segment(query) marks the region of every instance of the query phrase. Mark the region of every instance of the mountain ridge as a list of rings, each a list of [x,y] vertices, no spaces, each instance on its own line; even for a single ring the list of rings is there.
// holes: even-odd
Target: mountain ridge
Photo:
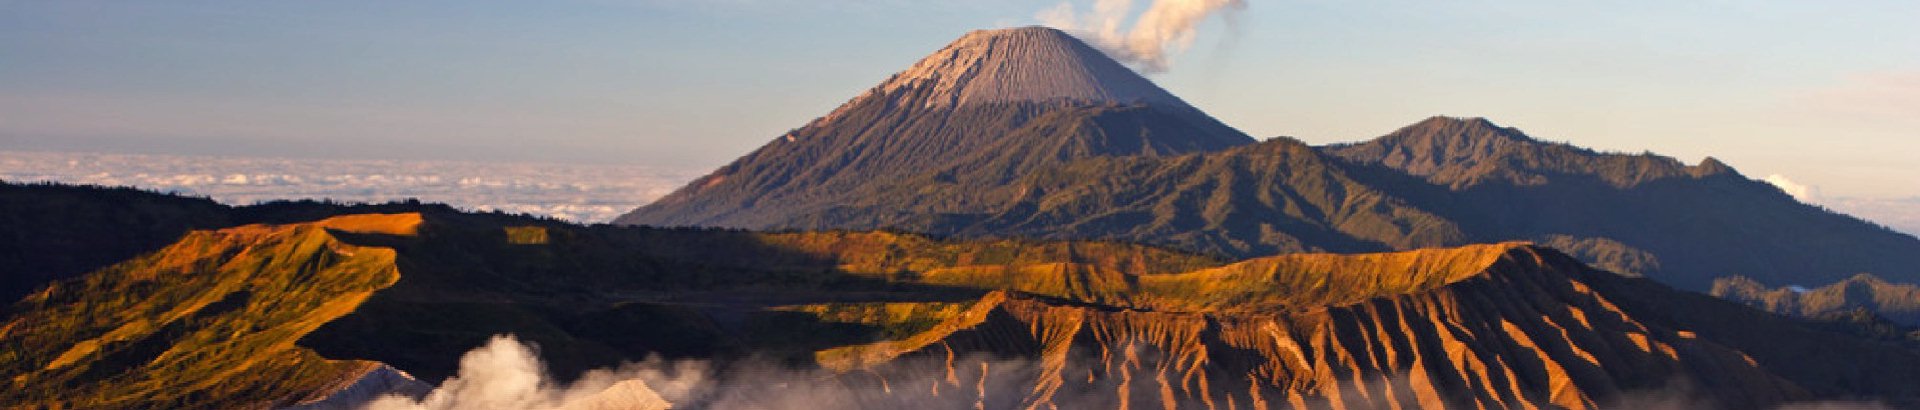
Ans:
[[[1235,258],[1304,251],[1370,252],[1517,240],[1553,243],[1607,269],[1657,278],[1682,288],[1706,292],[1715,278],[1741,274],[1771,283],[1826,283],[1867,271],[1901,282],[1920,283],[1920,239],[1804,204],[1710,156],[1692,165],[1654,153],[1607,153],[1537,138],[1478,117],[1431,117],[1366,141],[1313,147],[1284,136],[1257,143],[1187,105],[1074,102],[1065,97],[1039,102],[951,104],[965,84],[939,85],[960,58],[953,57],[999,37],[1048,38],[1074,60],[1118,67],[1070,37],[1044,28],[973,32],[829,114],[613,222],[624,225],[701,226],[761,229],[894,229],[968,238],[1003,237],[1123,240]],[[1104,70],[1131,83],[1152,84],[1121,68]]]
[[[1236,258],[1305,251],[1370,252],[1517,240],[1554,243],[1608,269],[1654,277],[1685,289],[1707,291],[1718,276],[1745,275],[1769,282],[1826,283],[1860,272],[1873,272],[1901,282],[1920,282],[1920,239],[1798,202],[1767,183],[1752,180],[1713,157],[1692,165],[1651,153],[1604,153],[1563,143],[1547,142],[1482,118],[1432,117],[1365,142],[1313,147],[1287,137],[1227,148],[1162,155],[1060,156],[1011,167],[986,167],[959,161],[938,172],[851,180],[835,189],[853,193],[803,206],[784,206],[773,212],[709,201],[696,206],[651,206],[637,210],[659,220],[703,224],[674,214],[733,214],[724,218],[772,229],[894,229],[964,237],[1020,236],[1049,239],[1110,239],[1145,243]],[[698,189],[682,189],[674,198],[701,198]],[[729,194],[749,198],[752,189]]]
[[[1736,276],[1716,280],[1709,294],[1753,306],[1759,309],[1791,316],[1807,318],[1820,318],[1843,314],[1852,309],[1866,309],[1892,320],[1911,326],[1920,326],[1920,285],[1891,283],[1873,274],[1861,273],[1833,283],[1811,289],[1792,286],[1773,288],[1749,278]]]
[[[1499,148],[1456,155],[1463,144],[1427,144],[1422,141],[1472,141],[1486,129],[1478,121],[1437,117],[1367,142],[1321,147],[1322,151],[1355,165],[1401,173],[1425,180],[1426,184],[1384,180],[1382,190],[1399,193],[1424,191],[1430,208],[1447,208],[1482,239],[1527,239],[1586,244],[1589,260],[1605,263],[1652,276],[1687,290],[1708,291],[1714,278],[1739,274],[1774,283],[1828,283],[1862,272],[1872,272],[1907,283],[1920,280],[1920,240],[1855,218],[1799,202],[1770,184],[1749,178],[1711,156],[1694,165],[1651,153],[1631,154],[1599,152],[1566,144],[1510,138]],[[1471,161],[1406,161],[1399,158],[1445,158],[1472,157]],[[1493,127],[1501,132],[1519,132],[1510,128]]]
[[[1737,171],[1710,156],[1697,165],[1689,166],[1673,159],[1648,153],[1636,155],[1603,153],[1565,143],[1552,143],[1538,140],[1515,128],[1500,126],[1485,118],[1435,116],[1367,141],[1321,146],[1323,152],[1351,161],[1388,167],[1459,189],[1468,188],[1495,180],[1517,185],[1538,185],[1550,183],[1550,172],[1592,174],[1616,187],[1623,188],[1658,179],[1685,176],[1700,178],[1717,175],[1739,175]]]
[[[90,274],[10,309],[4,327],[20,351],[50,354],[0,355],[0,377],[15,382],[92,334],[36,331],[85,316],[83,307],[139,298],[164,313],[185,309],[202,313],[89,319],[86,328],[104,331],[145,323],[168,331],[118,333],[127,339],[103,345],[99,358],[162,351],[202,358],[200,365],[227,368],[255,356],[194,346],[235,323],[262,323],[267,313],[307,314],[303,309],[265,310],[248,306],[297,302],[328,294],[362,301],[351,312],[294,335],[291,348],[318,354],[287,363],[314,370],[290,379],[283,370],[255,368],[256,379],[214,378],[215,373],[149,372],[182,388],[126,391],[122,372],[61,373],[101,390],[15,389],[11,403],[85,403],[104,408],[136,407],[157,401],[219,407],[281,405],[367,394],[336,391],[380,362],[433,383],[450,375],[459,352],[507,332],[535,344],[560,376],[655,355],[735,363],[744,355],[769,355],[804,370],[818,366],[823,384],[856,391],[835,404],[881,407],[945,399],[957,404],[1192,405],[1256,402],[1418,407],[1447,405],[1602,407],[1676,381],[1717,407],[1748,408],[1808,399],[1870,395],[1905,404],[1920,396],[1913,386],[1892,381],[1920,370],[1920,353],[1812,328],[1742,306],[1591,268],[1551,249],[1519,242],[1377,254],[1292,254],[1233,263],[1115,242],[959,241],[881,232],[757,232],[581,226],[509,216],[437,211],[424,214],[337,216],[322,222],[195,232],[189,238],[229,235],[256,252],[224,252],[191,239],[176,245],[200,255],[310,266],[304,248],[394,259],[367,267],[398,267],[406,272],[362,299],[357,275],[302,275],[298,269],[269,270],[285,280],[244,280],[250,269],[218,269],[232,287],[163,282],[140,291],[179,296],[154,298],[90,287],[157,276],[152,260],[173,260],[181,266],[214,266],[158,254]],[[768,384],[741,397],[673,396],[675,406],[701,407],[716,400],[777,400],[791,388]],[[342,245],[275,247],[277,235],[245,236],[254,231],[298,233],[287,237],[339,241]],[[157,277],[197,280],[212,273],[194,268]],[[1807,346],[1822,346],[1823,355],[1805,355]],[[270,336],[240,331],[239,340]]]

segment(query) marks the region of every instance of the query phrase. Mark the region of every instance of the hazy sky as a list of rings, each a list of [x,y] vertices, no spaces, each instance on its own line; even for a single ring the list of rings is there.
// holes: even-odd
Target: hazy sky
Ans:
[[[439,1],[0,1],[0,149],[412,159],[582,161],[706,169],[717,166],[827,111],[971,29],[1031,24],[1058,1],[761,0]],[[1483,116],[1542,138],[1608,150],[1659,152],[1692,163],[1712,154],[1755,178],[1779,173],[1831,196],[1881,198],[1920,197],[1920,29],[1920,2],[1714,1],[1673,2],[1397,1],[1250,1],[1232,25],[1212,20],[1168,72],[1150,77],[1187,100],[1256,137],[1289,135],[1314,143],[1363,140],[1432,115]]]

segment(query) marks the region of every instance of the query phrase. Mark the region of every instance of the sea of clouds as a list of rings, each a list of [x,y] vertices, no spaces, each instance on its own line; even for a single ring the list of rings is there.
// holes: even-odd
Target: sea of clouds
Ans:
[[[16,151],[0,151],[0,180],[15,182],[52,182],[132,187],[207,197],[229,204],[242,205],[281,199],[329,199],[346,202],[385,202],[412,198],[474,210],[534,214],[583,223],[605,223],[625,212],[659,198],[699,176],[698,170],[625,165],[593,165],[542,163],[311,159]],[[1920,198],[1856,198],[1819,195],[1817,188],[1797,184],[1775,174],[1764,179],[1801,200],[1878,223],[1906,233],[1920,235]]]
[[[132,187],[211,198],[224,203],[238,205],[285,199],[328,199],[345,202],[384,202],[409,199],[450,204],[463,209],[540,215],[584,223],[604,223],[627,211],[658,198],[698,176],[695,171],[624,165],[588,165],[541,163],[311,159],[51,152],[0,151],[0,179],[12,182],[52,182]]]
[[[1801,202],[1823,207],[1833,211],[1849,215],[1882,225],[1899,232],[1920,236],[1920,197],[1849,197],[1824,195],[1818,186],[1798,183],[1783,175],[1773,174],[1760,180],[1775,186]]]

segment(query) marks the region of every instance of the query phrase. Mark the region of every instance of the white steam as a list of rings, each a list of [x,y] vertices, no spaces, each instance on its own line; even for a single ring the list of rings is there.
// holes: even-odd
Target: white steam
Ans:
[[[500,335],[462,356],[458,373],[424,396],[416,398],[397,394],[383,396],[359,408],[370,410],[607,410],[689,408],[713,409],[888,408],[1008,408],[1023,398],[1040,366],[1031,361],[968,355],[960,359],[966,366],[949,367],[953,360],[902,359],[888,366],[898,372],[887,378],[874,373],[839,374],[824,369],[794,368],[767,360],[747,360],[720,365],[704,360],[663,360],[657,358],[589,372],[573,383],[559,383],[549,376],[535,349],[508,335]]]
[[[1796,199],[1802,202],[1809,203],[1813,203],[1819,199],[1819,193],[1817,188],[1807,185],[1797,183],[1780,174],[1772,174],[1762,179],[1763,181],[1775,186]]]
[[[1134,64],[1144,73],[1165,72],[1171,66],[1170,54],[1182,51],[1192,44],[1197,26],[1212,15],[1219,14],[1226,18],[1246,7],[1246,0],[1153,0],[1146,10],[1133,21],[1130,28],[1123,28],[1132,10],[1133,0],[1095,0],[1093,6],[1083,15],[1071,1],[1066,1],[1053,8],[1040,12],[1036,17],[1044,24],[1071,32],[1101,49],[1117,60]]]
[[[445,381],[440,387],[418,400],[396,395],[385,396],[368,404],[365,408],[369,410],[510,410],[569,410],[624,409],[651,410],[667,409],[671,406],[641,381],[641,373],[600,370],[590,372],[574,383],[562,385],[548,378],[546,370],[533,349],[510,336],[496,336],[485,345],[464,355],[461,360],[458,375]]]

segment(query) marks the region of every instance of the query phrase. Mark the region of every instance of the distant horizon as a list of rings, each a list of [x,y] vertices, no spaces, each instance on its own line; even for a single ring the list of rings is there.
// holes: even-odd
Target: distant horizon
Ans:
[[[437,160],[333,159],[120,153],[37,152],[0,150],[0,179],[10,183],[53,183],[125,187],[206,198],[228,205],[242,206],[278,200],[329,200],[348,203],[380,203],[410,199],[450,205],[462,210],[535,214],[583,224],[607,222],[618,215],[663,196],[698,175],[691,171],[623,165]]]

